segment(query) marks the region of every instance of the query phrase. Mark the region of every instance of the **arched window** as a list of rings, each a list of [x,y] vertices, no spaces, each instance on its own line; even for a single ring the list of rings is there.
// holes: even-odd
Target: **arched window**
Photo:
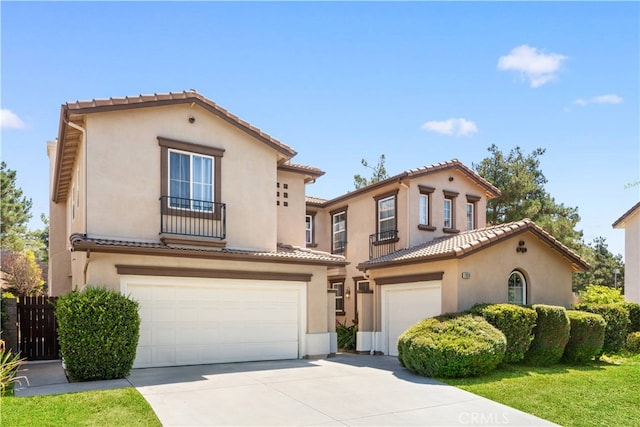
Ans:
[[[526,280],[524,276],[521,272],[517,271],[513,271],[510,275],[508,281],[508,302],[513,304],[522,305],[527,304],[526,297]]]

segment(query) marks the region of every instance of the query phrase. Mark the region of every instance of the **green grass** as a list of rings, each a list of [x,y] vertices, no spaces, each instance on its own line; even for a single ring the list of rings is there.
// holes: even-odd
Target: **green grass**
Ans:
[[[535,367],[520,365],[508,365],[482,377],[458,379],[439,379],[449,384],[564,426],[636,426],[640,417],[640,355],[625,357],[621,356],[603,357],[602,361],[579,366],[565,365],[557,365],[549,367]]]
[[[0,425],[9,427],[26,426],[30,427],[45,426],[161,426],[160,421],[146,401],[135,388],[124,388],[115,390],[93,391],[45,396],[23,397],[6,396],[1,398],[0,405]]]

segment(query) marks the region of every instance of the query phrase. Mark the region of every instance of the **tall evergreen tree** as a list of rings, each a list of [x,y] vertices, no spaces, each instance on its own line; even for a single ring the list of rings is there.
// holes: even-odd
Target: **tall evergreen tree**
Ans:
[[[494,225],[529,218],[564,244],[573,249],[579,249],[582,245],[582,231],[576,230],[576,226],[580,219],[577,207],[568,207],[558,202],[544,189],[547,181],[540,167],[540,158],[546,151],[539,147],[526,156],[519,147],[515,147],[506,156],[495,144],[487,148],[491,155],[473,166],[476,172],[501,190],[501,196],[487,201],[487,224]]]
[[[22,237],[26,232],[26,226],[31,217],[32,200],[27,198],[16,184],[16,171],[9,169],[5,162],[0,162],[0,191],[1,195],[0,202],[0,239],[2,248],[12,250],[22,250],[18,246]]]

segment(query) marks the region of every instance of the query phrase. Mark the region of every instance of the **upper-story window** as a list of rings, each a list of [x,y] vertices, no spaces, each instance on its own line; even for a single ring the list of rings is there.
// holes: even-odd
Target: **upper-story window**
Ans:
[[[378,196],[374,198],[377,204],[376,209],[377,225],[377,241],[389,240],[390,239],[397,239],[397,205],[396,201],[398,190]]]
[[[166,200],[166,207],[170,209],[173,215],[180,215],[185,214],[189,211],[196,211],[213,214],[214,218],[218,217],[220,212],[215,205],[221,202],[221,160],[225,150],[221,149],[162,137],[157,137],[161,150],[161,194]]]
[[[477,219],[476,215],[477,209],[476,210],[477,205],[477,201],[480,200],[480,197],[471,195],[467,195],[466,212],[466,230],[472,230],[477,228]]]
[[[345,250],[347,239],[347,213],[346,209],[338,211],[331,213],[332,223],[332,253],[343,254]]]
[[[315,246],[315,212],[308,212],[305,216],[305,242],[307,246]]]
[[[443,190],[444,197],[443,214],[444,219],[443,224],[443,231],[446,233],[456,233],[460,231],[456,229],[456,200],[458,193],[453,191]]]
[[[418,185],[419,192],[418,205],[418,228],[422,230],[430,231],[434,231],[436,227],[432,225],[431,214],[432,209],[431,206],[432,194],[435,190],[435,188],[422,185]]]
[[[208,211],[213,211],[214,165],[214,160],[211,156],[206,156],[174,150],[169,150],[169,206],[175,208]]]

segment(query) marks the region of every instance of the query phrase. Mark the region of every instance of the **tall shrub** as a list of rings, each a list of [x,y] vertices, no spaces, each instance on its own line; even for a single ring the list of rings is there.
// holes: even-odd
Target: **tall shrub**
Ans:
[[[600,354],[604,340],[606,322],[602,316],[594,313],[572,310],[568,310],[567,315],[570,321],[570,338],[565,348],[562,361],[570,363],[583,363],[591,360]]]
[[[466,315],[446,315],[425,319],[417,323],[404,332],[398,339],[398,357],[402,365],[411,371],[421,375],[436,377],[462,377],[480,375],[494,370],[503,360],[506,347],[506,339],[503,334],[480,316]]]
[[[614,303],[612,304],[586,304],[576,306],[576,309],[590,312],[600,314],[607,323],[605,330],[604,345],[603,343],[602,353],[614,353],[620,350],[624,347],[630,323],[629,312],[624,303]]]
[[[139,335],[140,319],[138,313],[138,303],[117,292],[101,287],[89,287],[82,292],[75,291],[58,298],[56,305],[56,315],[58,322],[59,343],[68,374],[74,379],[82,381],[124,378],[130,371],[134,362]]]
[[[640,303],[630,302],[625,302],[624,305],[629,312],[629,317],[630,321],[629,330],[631,332],[636,332],[640,331]]]
[[[600,285],[588,285],[584,290],[579,292],[579,296],[580,304],[603,304],[620,303],[624,301],[624,297],[622,295],[620,290],[606,286]]]
[[[536,323],[537,317],[536,311],[530,308],[511,304],[482,304],[473,307],[471,312],[476,312],[481,315],[492,325],[502,332],[506,336],[507,344],[504,362],[508,363],[519,362],[524,358],[525,354],[529,348],[534,337],[532,333]]]
[[[570,329],[570,323],[564,307],[544,305],[533,305],[533,309],[537,312],[537,323],[534,329],[534,338],[528,351],[525,356],[525,362],[532,365],[543,366],[548,366],[557,363],[561,360],[565,347],[569,339]]]

